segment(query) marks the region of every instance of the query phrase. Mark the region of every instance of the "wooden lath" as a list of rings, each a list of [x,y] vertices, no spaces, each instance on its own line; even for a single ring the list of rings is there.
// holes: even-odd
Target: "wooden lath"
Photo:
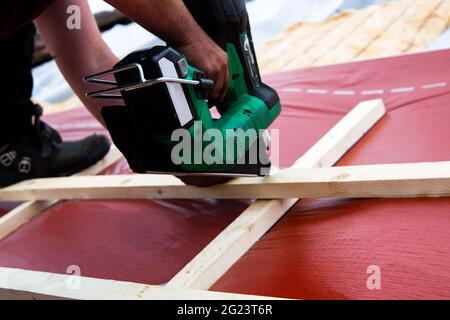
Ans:
[[[246,178],[236,179],[228,183],[207,188],[202,188],[186,185],[174,177],[154,175],[105,176],[79,177],[33,180],[0,190],[0,201],[44,200],[61,199],[67,200],[82,199],[207,199],[260,199],[315,198],[389,198],[450,196],[450,162],[395,164],[303,169],[286,169],[266,178]]]
[[[80,276],[30,271],[18,269],[4,268],[0,268],[0,297],[4,299],[29,300],[63,299],[72,300],[257,300],[278,299],[276,298],[206,291],[204,290],[197,290],[181,289],[119,281],[84,277]]]

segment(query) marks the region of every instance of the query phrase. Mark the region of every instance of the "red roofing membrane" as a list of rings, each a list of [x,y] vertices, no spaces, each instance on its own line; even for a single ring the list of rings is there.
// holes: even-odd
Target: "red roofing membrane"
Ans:
[[[307,299],[339,299],[450,298],[450,199],[369,200],[323,200],[301,201],[230,270],[214,285],[213,290]],[[294,71],[266,77],[266,81],[278,89],[285,110],[272,128],[280,129],[281,166],[288,167],[360,101],[377,98],[384,99],[389,113],[337,165],[349,165],[442,161],[450,159],[450,51],[446,50],[398,57]],[[158,284],[165,283],[174,275],[249,205],[249,201],[217,201],[213,200],[175,201],[75,201],[61,203],[0,241],[0,266],[59,273],[65,273],[69,266],[78,265],[84,276]],[[46,118],[59,129],[67,139],[73,139],[101,129],[86,111],[75,110]],[[381,273],[381,290],[372,290],[367,287],[368,266],[379,266]],[[127,172],[126,165],[122,161],[107,173]],[[12,204],[2,204],[3,211],[9,210]]]

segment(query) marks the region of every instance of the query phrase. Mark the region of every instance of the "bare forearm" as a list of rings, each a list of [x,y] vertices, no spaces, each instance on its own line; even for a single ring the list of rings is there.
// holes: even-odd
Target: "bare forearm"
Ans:
[[[105,70],[111,68],[118,60],[103,40],[99,32],[95,21],[85,0],[59,0],[54,2],[48,10],[37,19],[36,23],[43,38],[48,48],[55,57],[58,65],[64,76],[74,91],[83,103],[98,120],[103,123],[101,113],[101,109],[103,105],[116,102],[101,101],[87,98],[85,92],[94,91],[100,89],[97,85],[87,84],[82,81],[84,76]],[[81,10],[81,30],[69,30],[66,25],[66,20],[68,16],[66,11],[69,4],[75,4],[80,6]]]
[[[109,3],[134,20],[149,31],[176,47],[186,45],[196,41],[204,41],[209,39],[193,18],[184,4],[182,0],[129,0],[125,1],[121,0],[105,0]]]
[[[82,78],[87,75],[110,69],[118,60],[104,42],[86,0],[57,0],[36,21],[42,36],[50,52],[56,57],[56,61],[64,76],[82,102],[99,121],[104,124],[101,114],[102,106],[117,104],[115,100],[111,101],[88,99],[84,93],[103,89],[97,85],[83,83]],[[188,57],[190,63],[205,72],[207,76],[215,81],[215,87],[211,94],[211,99],[223,99],[228,88],[229,78],[227,58],[226,53],[211,40],[196,22],[181,0],[106,0],[111,4],[150,31],[168,42]],[[78,5],[81,10],[81,30],[69,30],[66,25],[67,9],[69,5]]]

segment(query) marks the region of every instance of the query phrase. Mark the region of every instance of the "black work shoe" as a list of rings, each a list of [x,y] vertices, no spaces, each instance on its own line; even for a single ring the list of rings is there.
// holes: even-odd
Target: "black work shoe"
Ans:
[[[4,187],[21,181],[35,178],[56,177],[69,176],[81,171],[93,165],[103,158],[109,150],[110,146],[108,139],[102,135],[92,135],[82,140],[70,142],[63,142],[59,134],[49,126],[40,121],[40,115],[36,115],[35,120],[35,124],[36,132],[18,139],[16,141],[0,147],[0,187]]]

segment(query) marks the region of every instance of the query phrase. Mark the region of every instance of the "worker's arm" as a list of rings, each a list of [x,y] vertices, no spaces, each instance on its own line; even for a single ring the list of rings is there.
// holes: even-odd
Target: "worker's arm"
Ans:
[[[215,86],[211,94],[211,98],[218,100],[222,100],[225,96],[227,92],[229,84],[228,56],[202,29],[196,22],[184,4],[182,0],[105,0],[109,3],[151,32],[168,42],[187,57],[190,63],[202,71],[215,82]]]
[[[118,62],[118,60],[103,40],[99,31],[97,25],[86,0],[57,0],[36,20],[36,24],[43,39],[48,49],[56,59],[57,64],[66,79],[74,91],[93,115],[103,124],[103,119],[101,115],[101,107],[108,104],[113,105],[117,104],[117,101],[110,101],[90,99],[85,96],[86,92],[103,89],[104,87],[96,85],[84,83],[82,79],[85,76],[109,69]],[[69,30],[67,23],[68,16],[67,9],[71,5],[78,5],[81,9],[81,30]]]
[[[56,59],[58,65],[64,76],[83,103],[100,122],[104,123],[101,114],[101,107],[105,105],[116,105],[117,101],[96,100],[87,98],[84,93],[103,89],[97,85],[87,84],[81,80],[84,76],[110,69],[118,60],[103,40],[86,0],[57,0],[35,21],[48,49]],[[229,86],[228,59],[227,54],[211,40],[196,23],[184,5],[181,0],[137,0],[117,1],[109,0],[110,3],[152,32],[174,45],[179,50],[188,57],[189,61],[215,81],[215,87],[211,95],[212,99],[220,99],[224,97]],[[67,8],[71,5],[78,5],[81,9],[81,30],[69,30],[66,25],[68,17]]]

